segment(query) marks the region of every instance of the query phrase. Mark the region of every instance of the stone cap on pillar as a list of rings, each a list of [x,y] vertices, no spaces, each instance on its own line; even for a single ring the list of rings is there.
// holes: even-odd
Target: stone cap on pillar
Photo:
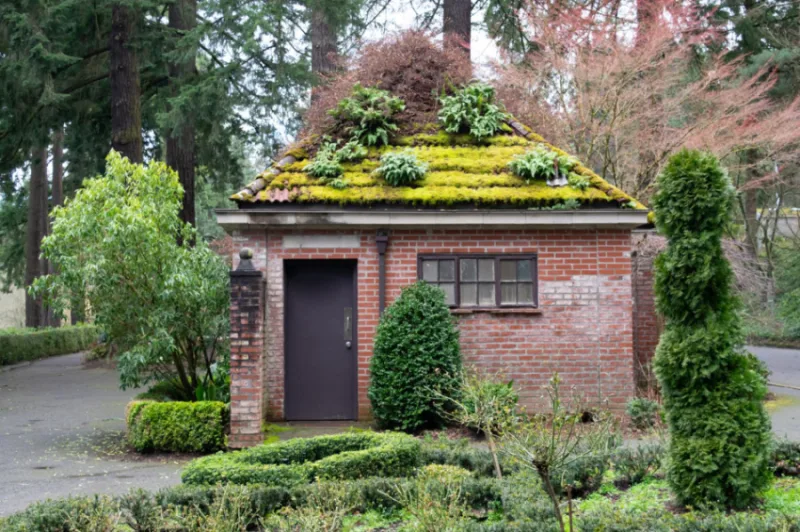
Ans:
[[[262,277],[263,273],[260,270],[256,269],[252,261],[253,255],[252,249],[248,248],[244,248],[239,252],[240,262],[237,268],[231,272],[231,276],[238,277]]]

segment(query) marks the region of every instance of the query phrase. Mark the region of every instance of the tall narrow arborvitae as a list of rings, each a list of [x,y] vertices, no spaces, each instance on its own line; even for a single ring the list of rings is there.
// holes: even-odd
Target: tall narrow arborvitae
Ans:
[[[770,482],[768,459],[770,443],[770,422],[762,404],[766,391],[765,379],[757,371],[755,360],[743,350],[743,335],[738,311],[739,301],[731,291],[732,271],[721,246],[722,232],[729,221],[734,192],[726,174],[714,156],[696,151],[683,150],[671,158],[659,179],[659,190],[654,199],[656,222],[660,233],[668,238],[668,247],[656,260],[655,286],[658,310],[666,319],[666,327],[657,349],[655,363],[671,437],[667,478],[678,500],[685,505],[742,508],[753,504]]]

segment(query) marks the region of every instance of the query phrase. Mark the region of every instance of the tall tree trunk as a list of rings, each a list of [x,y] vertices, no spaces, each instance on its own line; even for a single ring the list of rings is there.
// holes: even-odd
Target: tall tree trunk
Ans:
[[[747,249],[754,258],[758,255],[759,242],[758,241],[759,224],[758,215],[758,190],[755,188],[748,188],[743,193],[743,204],[745,233]],[[757,166],[760,158],[758,150],[752,148],[746,150],[744,154],[746,165],[746,171],[747,184],[759,178]]]
[[[334,71],[336,67],[335,57],[337,53],[336,31],[328,21],[328,17],[324,7],[324,2],[317,0],[312,2],[311,13],[312,71],[315,75],[318,82],[323,83]],[[312,89],[312,101],[316,100],[316,91]]]
[[[443,31],[445,39],[445,45],[461,50],[469,56],[471,43],[471,18],[472,4],[471,0],[443,0]]]
[[[166,163],[177,172],[184,191],[183,202],[181,212],[181,220],[194,226],[196,222],[195,206],[195,131],[191,117],[185,117],[185,122],[179,127],[172,130],[166,141]],[[194,29],[196,22],[196,0],[177,0],[169,6],[169,27],[175,31],[178,40],[186,32]],[[196,73],[195,53],[193,49],[191,53],[183,54],[183,61],[171,63],[169,67],[170,83],[173,97],[178,94],[178,87],[192,77]]]
[[[54,208],[63,204],[63,144],[64,136],[63,127],[59,127],[53,134],[52,145],[52,182],[51,186],[52,206]],[[61,325],[60,319],[52,313],[52,309],[48,309],[48,320],[50,326],[57,327]],[[56,273],[51,264],[48,264],[48,273]],[[48,235],[50,231],[49,216],[48,216]]]
[[[112,8],[110,43],[110,69],[112,148],[135,163],[143,163],[143,150],[140,97],[140,80],[136,53],[131,44],[135,33],[137,15],[134,9],[124,4],[114,4]]]
[[[42,227],[44,218],[42,210],[46,200],[47,170],[47,152],[45,148],[39,148],[32,153],[27,222],[25,256],[26,260],[25,281],[26,290],[34,280],[42,275],[42,262],[40,258],[41,240],[44,232]],[[25,300],[25,327],[40,327],[43,323],[43,308],[41,298],[34,298],[26,291]]]
[[[44,154],[44,163],[43,192],[40,197],[41,204],[40,211],[41,218],[40,225],[41,234],[39,238],[40,242],[46,236],[50,233],[49,204],[50,190],[47,172],[47,152],[45,149]],[[40,326],[45,327],[49,327],[53,325],[54,317],[51,307],[46,306],[42,301],[42,313]],[[42,257],[40,258],[40,275],[44,276],[51,273],[49,261]]]

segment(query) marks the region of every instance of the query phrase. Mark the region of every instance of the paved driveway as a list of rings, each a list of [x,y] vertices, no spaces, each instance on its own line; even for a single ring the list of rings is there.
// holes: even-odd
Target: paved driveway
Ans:
[[[120,391],[116,370],[105,366],[83,367],[81,354],[73,354],[39,361],[32,364],[0,372],[0,516],[23,509],[33,501],[77,494],[108,493],[125,493],[133,487],[155,489],[179,483],[179,470],[184,460],[161,456],[143,459],[128,452],[124,440],[124,412],[126,403],[139,391]]]
[[[760,347],[751,347],[747,348],[766,363],[772,373],[769,379],[773,385],[769,389],[775,394],[776,399],[767,403],[767,407],[772,417],[773,431],[776,435],[800,442],[800,350]]]

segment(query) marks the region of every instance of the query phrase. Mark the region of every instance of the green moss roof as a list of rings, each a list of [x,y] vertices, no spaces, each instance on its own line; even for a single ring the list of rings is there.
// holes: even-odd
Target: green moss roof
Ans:
[[[512,119],[501,134],[478,143],[467,135],[455,135],[440,131],[396,138],[391,146],[370,149],[366,159],[358,163],[345,163],[343,178],[348,188],[336,189],[306,175],[303,170],[318,139],[311,139],[286,151],[282,160],[264,172],[252,183],[231,197],[242,206],[257,203],[331,204],[340,205],[398,205],[440,207],[463,205],[491,208],[509,207],[522,208],[549,208],[560,205],[569,200],[577,200],[583,207],[612,206],[626,208],[647,209],[644,205],[604,180],[585,166],[578,164],[572,171],[589,179],[590,186],[582,191],[569,186],[551,187],[543,181],[528,183],[508,172],[507,164],[517,155],[522,154],[539,143],[559,152],[563,151],[546,143],[543,139]],[[411,150],[418,159],[428,164],[428,172],[424,178],[410,187],[391,187],[374,173],[381,155],[389,151],[400,151]]]

